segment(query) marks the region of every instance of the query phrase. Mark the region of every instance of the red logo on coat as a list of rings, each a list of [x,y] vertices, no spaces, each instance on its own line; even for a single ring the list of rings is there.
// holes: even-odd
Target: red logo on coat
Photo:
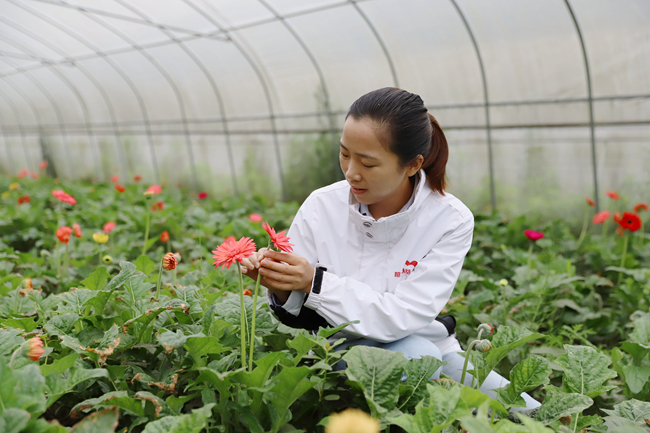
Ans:
[[[418,263],[417,261],[408,261],[408,259],[405,263],[405,267],[403,268],[401,272],[397,271],[395,272],[394,276],[397,277],[401,277],[402,274],[410,275],[410,273],[414,270]],[[409,266],[413,266],[413,270],[408,268]]]

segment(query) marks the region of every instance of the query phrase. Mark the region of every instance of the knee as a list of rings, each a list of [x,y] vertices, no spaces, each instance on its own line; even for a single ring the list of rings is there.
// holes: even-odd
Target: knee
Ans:
[[[442,360],[442,355],[440,349],[431,341],[419,336],[410,336],[389,344],[391,345],[389,350],[403,353],[407,359],[418,359],[424,356],[431,356]]]

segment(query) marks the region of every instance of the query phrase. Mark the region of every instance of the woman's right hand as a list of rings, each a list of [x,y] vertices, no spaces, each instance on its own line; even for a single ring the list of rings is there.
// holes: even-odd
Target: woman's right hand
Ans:
[[[261,265],[260,262],[264,258],[264,254],[268,248],[264,247],[249,256],[248,258],[244,258],[241,263],[242,265],[242,273],[247,276],[256,281],[258,275],[258,271]]]

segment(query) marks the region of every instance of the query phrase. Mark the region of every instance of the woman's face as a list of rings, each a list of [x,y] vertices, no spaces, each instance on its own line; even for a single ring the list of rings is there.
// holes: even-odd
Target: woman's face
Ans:
[[[355,119],[349,115],[345,122],[340,143],[340,152],[339,156],[341,168],[355,196],[359,202],[368,205],[371,213],[377,218],[397,213],[410,197],[413,190],[408,179],[420,169],[422,157],[419,157],[416,163],[408,167],[400,166],[397,155],[391,152],[379,139],[384,132],[378,123],[368,118]]]

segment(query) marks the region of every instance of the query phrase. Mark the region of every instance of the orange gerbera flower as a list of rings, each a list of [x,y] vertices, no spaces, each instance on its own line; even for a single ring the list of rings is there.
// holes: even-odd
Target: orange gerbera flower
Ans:
[[[170,252],[165,254],[162,261],[163,268],[169,271],[175,269],[178,263],[177,259],[176,258],[173,253]]]
[[[71,205],[75,205],[77,202],[75,198],[61,190],[52,190],[52,195],[61,201],[67,203]]]
[[[624,212],[617,222],[618,222],[622,230],[628,230],[632,232],[639,230],[642,226],[642,222],[640,217],[636,213],[628,212]]]
[[[115,184],[114,188],[119,192],[121,193],[124,192],[126,188],[123,186],[119,184]]]
[[[241,263],[243,259],[248,257],[256,251],[256,244],[248,237],[243,237],[238,241],[226,243],[225,242],[218,246],[217,249],[212,251],[215,262],[213,262],[216,268],[222,265],[227,269],[233,264],[237,262]]]
[[[164,206],[164,202],[160,201],[155,203],[154,203],[151,208],[152,212],[153,211],[163,210]]]
[[[594,207],[595,207],[595,203],[589,196],[585,196],[585,199],[588,205]]]
[[[24,196],[20,196],[17,200],[18,205],[20,205],[24,203],[29,203],[30,201],[30,196],[28,195],[22,195]]]
[[[637,203],[634,207],[634,212],[638,214],[641,210],[648,211],[649,209],[648,205],[645,203],[639,202],[641,203]]]
[[[276,233],[275,229],[270,227],[270,225],[266,222],[262,223],[262,227],[269,235],[276,249],[289,253],[293,251],[294,244],[289,243],[290,239],[285,234],[286,230],[279,233]]]
[[[143,177],[139,175],[135,175],[133,178],[134,181],[137,182],[141,180],[142,178]]]
[[[601,224],[608,220],[610,216],[610,211],[605,210],[600,212],[599,212],[594,216],[593,220],[593,224]]]
[[[160,236],[160,240],[163,242],[167,242],[168,241],[170,236],[168,231],[163,231]]]
[[[67,226],[60,226],[56,231],[56,236],[59,240],[59,241],[63,243],[68,244],[71,234],[72,236],[73,230],[71,227]]]
[[[38,337],[32,337],[28,342],[27,355],[30,360],[34,361],[38,361],[45,352],[43,348],[43,344],[42,340]]]
[[[105,233],[109,233],[115,228],[117,224],[115,222],[111,221],[109,221],[103,226],[103,230]]]
[[[606,191],[606,195],[612,199],[615,200],[619,200],[620,197],[619,196],[617,192],[613,191]]]
[[[73,222],[73,230],[74,234],[77,238],[81,238],[82,236],[82,232],[79,224],[75,222],[74,224]]]

